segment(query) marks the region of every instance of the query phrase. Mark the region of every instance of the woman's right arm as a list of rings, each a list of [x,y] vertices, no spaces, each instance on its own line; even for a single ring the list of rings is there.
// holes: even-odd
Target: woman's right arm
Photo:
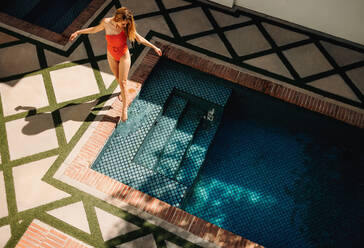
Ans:
[[[96,33],[103,30],[105,28],[104,25],[104,20],[102,20],[100,24],[96,26],[84,29],[79,30],[71,34],[69,41],[73,41],[79,34],[89,34]]]

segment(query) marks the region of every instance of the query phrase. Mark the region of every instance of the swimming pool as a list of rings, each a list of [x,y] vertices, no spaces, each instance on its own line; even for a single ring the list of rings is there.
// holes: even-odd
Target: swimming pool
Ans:
[[[249,90],[163,58],[150,75],[139,96],[130,107],[128,121],[119,125],[108,141],[92,168],[122,182],[181,208],[192,214],[268,247],[340,247],[343,243],[353,245],[360,240],[359,231],[359,221],[361,217],[363,184],[362,169],[364,159],[360,149],[363,145],[363,131],[359,129]]]
[[[59,1],[37,0],[27,1],[29,0],[22,0],[20,1],[6,1],[2,3],[0,7],[0,11],[15,17],[33,24],[39,26],[46,28],[57,33],[62,33],[75,19],[88,5],[92,0],[65,0]]]

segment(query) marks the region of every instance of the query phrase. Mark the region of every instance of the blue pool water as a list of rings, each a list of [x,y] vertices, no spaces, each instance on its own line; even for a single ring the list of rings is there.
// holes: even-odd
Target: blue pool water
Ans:
[[[59,1],[41,0],[17,0],[15,1],[6,1],[1,3],[0,7],[0,11],[8,14],[15,17],[26,21],[31,23],[48,29],[58,33],[62,33],[74,20],[88,5],[92,0],[63,0]]]
[[[186,211],[265,246],[273,247],[363,247],[358,243],[363,240],[360,230],[363,223],[364,161],[364,136],[362,130],[263,95],[241,88],[234,91],[227,105],[218,130],[207,154],[203,169],[194,188],[182,206]]]
[[[165,59],[161,59],[143,86],[142,91],[129,109],[128,122],[119,124],[93,165],[93,169],[169,203],[197,216],[267,247],[356,247],[361,238],[359,231],[363,220],[363,174],[364,156],[361,148],[364,147],[364,135],[362,130],[239,86]]]

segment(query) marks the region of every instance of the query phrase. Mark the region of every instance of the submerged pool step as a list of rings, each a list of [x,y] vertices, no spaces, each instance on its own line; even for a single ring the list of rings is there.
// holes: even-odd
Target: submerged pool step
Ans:
[[[206,154],[218,128],[222,114],[222,111],[216,111],[215,115],[213,120],[209,120],[208,118],[204,118],[199,124],[192,141],[183,159],[177,172],[175,177],[178,182],[182,183],[188,187],[192,186],[197,177],[203,163],[205,159]]]
[[[134,162],[147,168],[153,169],[163,153],[163,149],[169,138],[176,126],[180,117],[182,114],[187,104],[187,100],[177,96],[173,96],[167,106],[164,112],[160,118],[156,122],[154,127],[145,139],[136,156]]]
[[[195,132],[202,117],[204,113],[203,111],[189,104],[185,113],[178,123],[171,137],[165,147],[162,155],[158,164],[156,165],[155,170],[164,175],[172,179],[175,179],[175,175],[186,151],[193,138]]]

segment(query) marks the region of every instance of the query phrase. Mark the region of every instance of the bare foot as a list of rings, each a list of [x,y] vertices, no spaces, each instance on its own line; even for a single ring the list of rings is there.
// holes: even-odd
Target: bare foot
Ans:
[[[128,118],[127,108],[125,108],[124,110],[123,108],[121,119],[124,123]]]

